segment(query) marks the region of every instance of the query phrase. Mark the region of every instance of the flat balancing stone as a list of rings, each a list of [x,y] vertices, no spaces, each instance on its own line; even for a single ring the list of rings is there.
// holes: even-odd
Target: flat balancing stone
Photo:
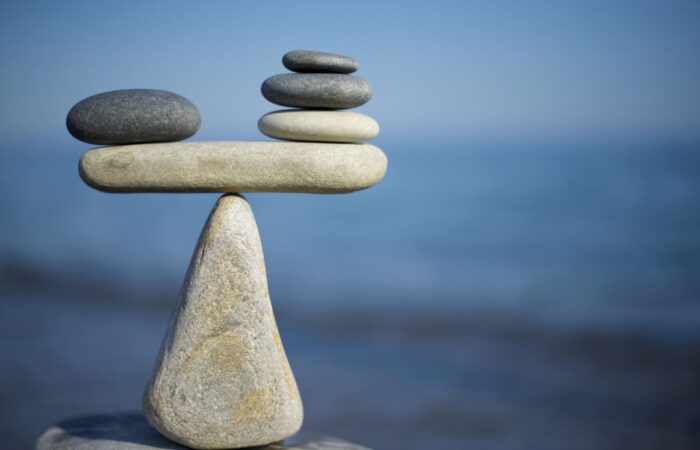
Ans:
[[[190,137],[196,133],[201,123],[200,115],[196,107],[184,97],[167,91],[148,89],[133,89],[106,92],[89,97],[79,102],[69,111],[66,121],[68,130],[75,138],[88,143],[103,145],[113,145],[137,143],[179,141]]]
[[[250,192],[345,193],[372,187],[384,177],[387,167],[387,158],[379,148],[365,144],[308,143],[260,141],[225,141],[221,142],[192,142],[145,144],[96,148],[83,153],[79,165],[80,175],[87,184],[96,189],[108,192],[221,192],[225,193]]]
[[[357,61],[350,57],[329,53],[315,51],[295,50],[285,54],[282,61],[284,66],[288,69],[295,72],[310,72],[333,73],[349,74],[355,72],[359,67]]]
[[[379,126],[375,120],[368,116],[358,113],[346,111],[312,110],[282,110],[269,113],[260,118],[258,125],[259,130],[266,135],[274,138],[301,141],[330,142],[360,142],[374,138],[379,132]]]
[[[294,73],[275,75],[265,80],[261,87],[262,94],[270,102],[283,106],[305,108],[349,109],[357,107],[366,103],[371,99],[372,91],[370,84],[363,79],[350,75],[323,73],[309,73],[305,74]]]
[[[37,441],[36,450],[188,450],[188,448],[167,439],[150,426],[140,412],[85,416],[64,420],[52,426],[41,435]],[[258,448],[257,450],[370,450],[367,448],[334,438],[316,434],[302,432],[281,442]]]
[[[151,425],[167,437],[181,444],[198,449],[226,449],[266,445],[292,436],[300,429],[303,418],[302,402],[278,332],[270,301],[263,252],[257,227],[249,204],[240,195],[228,194],[218,200],[205,225],[193,255],[151,379],[143,398],[144,415]]]

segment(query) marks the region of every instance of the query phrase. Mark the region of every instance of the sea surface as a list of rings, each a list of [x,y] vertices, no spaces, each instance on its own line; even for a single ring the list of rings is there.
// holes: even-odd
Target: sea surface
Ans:
[[[374,188],[349,195],[248,194],[261,233],[273,303],[284,343],[304,399],[306,428],[335,435],[377,449],[700,449],[700,144],[659,140],[586,139],[528,140],[457,138],[396,140],[377,139],[391,161],[385,181]],[[31,449],[37,436],[52,423],[68,416],[137,409],[192,250],[217,195],[107,194],[88,189],[77,176],[77,159],[87,146],[66,139],[38,140],[4,144],[0,153],[0,449]]]

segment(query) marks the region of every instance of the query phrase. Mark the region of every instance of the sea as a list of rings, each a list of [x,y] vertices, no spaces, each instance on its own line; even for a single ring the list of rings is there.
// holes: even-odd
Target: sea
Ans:
[[[347,195],[246,194],[255,214],[265,253],[271,297],[285,347],[304,400],[306,429],[332,435],[378,450],[475,449],[700,449],[700,144],[670,139],[572,138],[524,139],[433,136],[429,138],[379,138],[376,143],[390,158],[386,179],[371,189]],[[31,449],[40,432],[65,417],[137,410],[197,238],[218,195],[212,194],[106,194],[89,189],[78,177],[77,159],[88,146],[64,139],[32,139],[2,144],[0,167],[0,449]]]

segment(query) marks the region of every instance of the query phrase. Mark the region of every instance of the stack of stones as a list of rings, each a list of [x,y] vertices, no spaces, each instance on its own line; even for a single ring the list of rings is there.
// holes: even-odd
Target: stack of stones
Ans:
[[[177,94],[154,90],[124,90],[95,95],[76,104],[67,115],[67,128],[73,136],[86,142],[105,146],[87,151],[80,159],[80,176],[90,187],[109,192],[224,192],[215,205],[200,236],[143,399],[143,412],[83,417],[64,421],[48,429],[38,440],[37,450],[156,449],[228,449],[264,446],[268,449],[367,449],[337,439],[297,433],[303,422],[302,402],[276,324],[270,300],[261,242],[253,213],[241,192],[347,193],[378,184],[386,172],[387,158],[379,148],[366,144],[346,144],[371,138],[379,131],[374,120],[356,113],[324,110],[299,110],[269,114],[261,119],[261,128],[268,135],[307,142],[272,141],[174,142],[192,136],[200,126],[200,114],[192,103]],[[350,58],[311,52],[291,52],[284,57],[288,68],[313,72],[268,78],[262,88],[267,98],[284,105],[319,108],[347,108],[361,105],[371,98],[369,84],[347,74],[357,67]],[[321,70],[347,73],[316,73]]]
[[[297,73],[274,75],[263,82],[261,90],[264,97],[269,101],[278,105],[302,109],[281,110],[266,114],[258,121],[258,127],[262,133],[274,138],[296,141],[351,143],[370,140],[379,133],[378,123],[370,117],[358,113],[340,110],[358,107],[368,102],[372,96],[371,85],[362,79],[349,75],[358,69],[358,63],[353,59],[345,56],[311,51],[291,51],[283,56],[283,66]]]

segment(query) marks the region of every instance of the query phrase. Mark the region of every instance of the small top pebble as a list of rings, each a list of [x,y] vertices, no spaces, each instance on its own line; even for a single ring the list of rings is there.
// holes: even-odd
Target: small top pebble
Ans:
[[[301,50],[287,52],[283,57],[283,65],[288,69],[292,71],[304,73],[308,72],[349,74],[358,70],[359,66],[355,59],[345,56],[329,53]]]

